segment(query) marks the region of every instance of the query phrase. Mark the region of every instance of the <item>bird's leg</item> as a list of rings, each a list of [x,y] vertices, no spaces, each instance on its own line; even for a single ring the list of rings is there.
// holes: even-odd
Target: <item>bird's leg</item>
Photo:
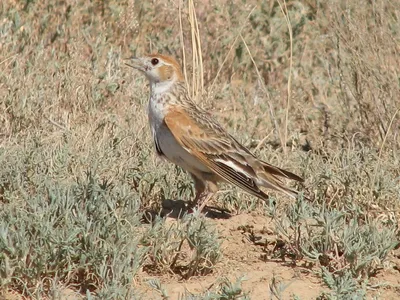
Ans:
[[[206,204],[212,197],[218,189],[217,185],[214,183],[210,181],[206,181],[199,178],[193,174],[191,174],[192,178],[193,178],[196,192],[196,195],[192,205],[198,207],[199,212],[201,212],[206,205]]]
[[[213,192],[205,192],[200,196],[198,201],[197,203],[198,211],[201,212],[204,208],[205,207],[207,202],[213,197],[215,193]]]
[[[191,206],[196,206],[197,204],[200,200],[206,189],[206,182],[200,179],[196,176],[194,174],[190,174],[194,181],[194,185],[196,194],[194,199],[191,204],[193,205]]]

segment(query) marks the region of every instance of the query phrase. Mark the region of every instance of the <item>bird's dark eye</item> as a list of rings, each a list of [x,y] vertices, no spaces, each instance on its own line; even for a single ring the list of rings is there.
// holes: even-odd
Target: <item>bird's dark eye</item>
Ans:
[[[158,64],[159,62],[160,61],[156,58],[153,58],[151,61],[152,65],[154,66]]]

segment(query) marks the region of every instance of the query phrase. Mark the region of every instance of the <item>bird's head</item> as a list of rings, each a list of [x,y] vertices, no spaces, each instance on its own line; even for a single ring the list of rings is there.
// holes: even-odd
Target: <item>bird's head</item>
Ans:
[[[128,63],[125,64],[144,73],[151,83],[159,83],[170,82],[183,81],[183,76],[181,71],[180,66],[177,61],[173,58],[165,55],[155,54],[151,54],[140,57],[134,57],[130,58]]]

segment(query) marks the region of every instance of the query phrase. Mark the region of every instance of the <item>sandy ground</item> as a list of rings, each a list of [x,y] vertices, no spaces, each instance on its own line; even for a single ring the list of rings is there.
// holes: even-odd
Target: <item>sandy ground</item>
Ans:
[[[242,284],[242,289],[249,294],[250,298],[254,300],[275,299],[294,299],[294,295],[302,299],[316,299],[324,291],[329,292],[329,290],[316,275],[317,267],[311,269],[303,267],[298,263],[295,267],[289,262],[282,262],[281,260],[263,259],[266,254],[264,246],[258,245],[248,239],[248,235],[241,226],[249,227],[256,235],[273,242],[274,238],[270,229],[272,227],[271,220],[265,217],[253,214],[244,214],[225,219],[208,219],[216,226],[222,241],[221,249],[224,255],[211,274],[204,276],[195,276],[185,281],[177,275],[164,274],[159,276],[141,271],[134,281],[134,286],[142,295],[144,299],[163,299],[159,293],[147,285],[148,279],[157,278],[167,292],[170,299],[182,299],[186,291],[194,294],[198,294],[215,288],[221,278],[226,277],[233,283],[238,277],[244,277]],[[376,283],[378,287],[369,289],[367,299],[400,299],[400,251],[398,248],[390,257],[387,268],[379,272],[376,277],[371,279],[370,282]],[[85,298],[70,289],[66,289],[59,294],[60,299],[72,300]],[[273,295],[270,289],[273,277],[283,288],[279,298]],[[0,296],[0,300],[12,300],[23,299],[17,294],[9,292]],[[176,219],[170,218],[167,222],[176,222]]]
[[[280,263],[274,262],[264,262],[261,258],[263,254],[262,247],[254,245],[254,243],[248,240],[239,226],[252,226],[255,232],[262,232],[269,228],[269,220],[265,217],[246,215],[240,215],[224,220],[212,220],[215,222],[219,232],[223,239],[222,247],[223,257],[222,261],[213,274],[202,278],[193,278],[184,283],[166,281],[165,285],[170,293],[171,299],[177,299],[180,294],[183,294],[185,289],[193,293],[198,293],[206,290],[221,277],[226,276],[232,281],[239,277],[245,276],[242,286],[243,290],[249,292],[251,299],[271,299],[271,294],[269,286],[274,275],[284,285],[288,285],[281,295],[290,298],[294,293],[303,299],[314,298],[319,295],[322,289],[318,279],[310,274],[306,275],[299,270],[290,266],[284,266]]]
[[[324,291],[328,292],[329,290],[314,272],[318,270],[318,266],[310,270],[299,265],[293,266],[289,262],[275,261],[267,259],[262,259],[265,255],[264,247],[249,241],[240,226],[250,226],[255,233],[273,241],[273,235],[268,233],[268,228],[272,228],[271,220],[263,216],[247,214],[243,214],[226,219],[210,219],[216,226],[222,239],[223,259],[216,267],[213,273],[206,276],[193,277],[188,280],[182,280],[178,277],[162,276],[158,278],[167,292],[170,299],[179,299],[186,291],[196,294],[212,289],[221,277],[227,277],[233,282],[239,277],[244,276],[245,280],[241,283],[243,290],[249,293],[250,299],[258,300],[269,299],[279,299],[270,292],[270,286],[274,277],[284,287],[280,299],[293,299],[295,295],[301,299],[316,299]],[[369,300],[375,296],[379,299],[400,299],[400,289],[395,287],[400,285],[400,275],[397,266],[400,260],[393,255],[388,269],[381,272],[372,281],[382,284],[387,283],[387,287],[381,287],[375,290],[371,289],[368,293]],[[155,276],[141,275],[137,287],[149,299],[162,299],[160,294],[149,288],[145,282]]]

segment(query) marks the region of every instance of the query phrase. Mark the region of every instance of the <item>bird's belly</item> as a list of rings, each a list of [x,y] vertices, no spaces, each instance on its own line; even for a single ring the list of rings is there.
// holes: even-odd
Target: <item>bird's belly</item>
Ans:
[[[164,126],[160,126],[156,133],[157,142],[162,153],[168,160],[176,164],[185,170],[191,173],[195,174],[201,172],[208,173],[212,173],[209,169],[194,156],[184,149],[177,141],[169,130],[169,129]]]

